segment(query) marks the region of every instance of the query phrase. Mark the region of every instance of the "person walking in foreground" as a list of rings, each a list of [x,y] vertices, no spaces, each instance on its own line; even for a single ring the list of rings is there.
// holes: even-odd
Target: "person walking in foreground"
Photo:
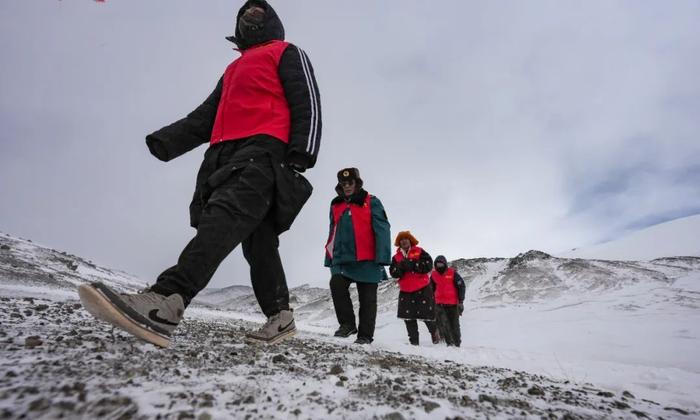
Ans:
[[[183,317],[184,310],[201,290],[205,288],[220,264],[240,243],[248,263],[254,292],[267,321],[261,328],[246,335],[248,341],[272,344],[296,333],[285,275],[278,250],[278,235],[287,230],[311,194],[312,187],[300,173],[315,165],[321,137],[321,118],[320,97],[313,70],[305,52],[294,45],[284,41],[284,28],[274,9],[264,0],[250,0],[238,11],[235,34],[227,39],[236,44],[242,55],[228,66],[211,95],[197,108],[186,117],[147,136],[146,141],[151,153],[161,161],[169,161],[205,143],[210,144],[198,174],[195,193],[190,208],[191,226],[197,229],[196,235],[183,250],[176,265],[164,271],[153,286],[138,294],[121,294],[100,283],[80,286],[79,292],[82,303],[91,314],[151,343],[164,347],[169,345],[171,335]]]
[[[347,337],[357,333],[356,344],[370,344],[373,340],[377,309],[377,288],[380,281],[388,279],[384,267],[390,264],[391,257],[390,226],[383,206],[380,200],[363,189],[363,181],[357,168],[346,168],[339,171],[337,175],[338,183],[335,189],[338,195],[331,202],[329,236],[326,245],[325,266],[330,267],[331,274],[330,287],[339,327],[335,333],[335,337]],[[356,324],[349,288],[352,283],[356,284],[359,297],[359,333]]]
[[[447,346],[453,346],[460,347],[461,343],[461,335],[459,319],[463,312],[464,308],[463,303],[465,296],[465,285],[463,279],[454,269],[447,266],[447,261],[445,257],[441,255],[435,258],[434,265],[434,269],[430,276],[431,285],[434,291],[436,307],[436,315],[437,323],[440,335],[445,339]]]
[[[398,247],[396,253],[393,257],[390,267],[390,275],[398,280],[400,290],[398,306],[398,317],[405,320],[410,343],[414,345],[419,345],[419,334],[417,320],[423,320],[430,332],[433,344],[438,344],[439,336],[435,322],[435,306],[433,292],[428,274],[432,270],[433,262],[431,256],[425,251],[417,246],[419,242],[409,231],[401,231],[396,237],[394,245]]]

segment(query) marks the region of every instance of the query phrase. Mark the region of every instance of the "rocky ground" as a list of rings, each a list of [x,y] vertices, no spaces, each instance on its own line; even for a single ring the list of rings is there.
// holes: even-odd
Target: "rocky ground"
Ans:
[[[555,381],[541,376],[499,368],[471,366],[392,353],[302,332],[295,338],[272,347],[250,346],[243,343],[244,330],[254,325],[244,321],[215,317],[195,309],[177,331],[171,348],[162,350],[140,342],[121,332],[95,322],[81,307],[78,301],[54,301],[35,298],[1,297],[0,305],[0,418],[86,418],[103,417],[119,419],[146,418],[200,419],[219,418],[498,418],[688,418],[700,415],[638,398],[627,392],[617,395],[590,385]]]

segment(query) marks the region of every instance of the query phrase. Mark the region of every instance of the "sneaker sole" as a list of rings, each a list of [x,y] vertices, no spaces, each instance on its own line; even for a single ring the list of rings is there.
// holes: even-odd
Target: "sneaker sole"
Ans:
[[[250,344],[260,344],[273,345],[293,336],[297,333],[296,329],[284,333],[276,336],[270,340],[259,339],[254,337],[246,336],[244,341]]]
[[[145,328],[131,319],[122,312],[108,299],[98,290],[91,285],[83,284],[78,288],[78,292],[82,305],[91,315],[100,320],[104,321],[129,333],[145,341],[164,348],[170,347],[170,339]]]

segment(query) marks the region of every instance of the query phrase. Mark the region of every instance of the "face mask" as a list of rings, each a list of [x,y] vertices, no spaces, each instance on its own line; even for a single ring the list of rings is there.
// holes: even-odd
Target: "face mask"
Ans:
[[[249,39],[253,38],[262,31],[264,25],[265,13],[262,8],[253,6],[246,10],[239,20],[238,24],[238,28],[243,39]]]

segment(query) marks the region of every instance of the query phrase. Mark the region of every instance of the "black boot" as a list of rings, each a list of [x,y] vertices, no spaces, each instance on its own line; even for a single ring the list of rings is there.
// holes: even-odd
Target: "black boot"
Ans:
[[[357,333],[357,330],[355,326],[349,325],[342,325],[335,331],[334,336],[337,337],[342,337],[344,338]]]

